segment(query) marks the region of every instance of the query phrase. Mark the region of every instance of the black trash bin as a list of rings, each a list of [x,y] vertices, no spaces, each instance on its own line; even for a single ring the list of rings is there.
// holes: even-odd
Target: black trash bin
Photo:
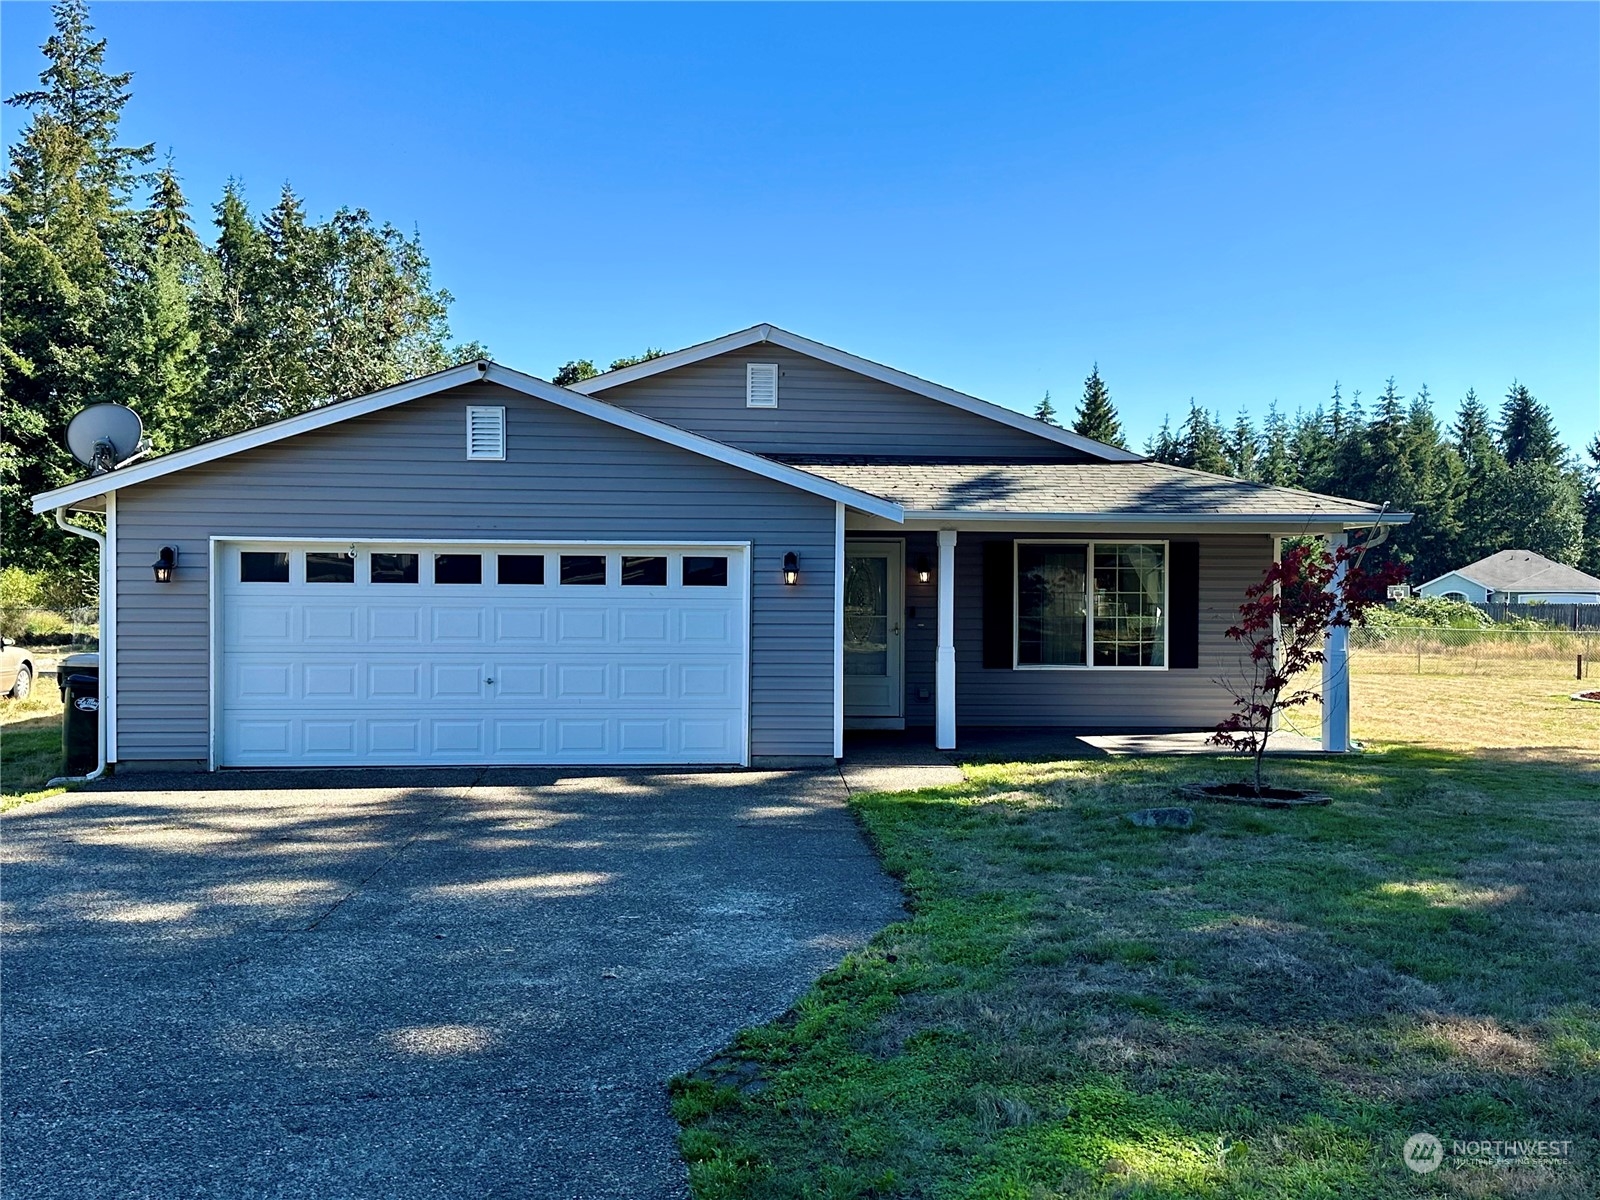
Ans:
[[[65,706],[63,720],[63,745],[66,774],[81,775],[92,772],[98,764],[99,742],[99,667],[97,657],[93,663],[62,663],[61,690]],[[84,655],[73,658],[88,658]]]

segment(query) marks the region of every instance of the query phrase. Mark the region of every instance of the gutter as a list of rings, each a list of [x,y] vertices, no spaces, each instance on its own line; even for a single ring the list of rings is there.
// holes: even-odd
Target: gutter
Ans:
[[[97,634],[102,658],[100,675],[102,686],[106,678],[107,666],[104,656],[106,643],[107,555],[106,535],[66,522],[67,507],[63,505],[54,509],[54,518],[57,525],[67,532],[93,540],[98,546],[100,583],[99,589]],[[63,776],[50,779],[45,785],[46,789],[68,784],[91,782],[104,778],[107,768],[106,706],[103,686],[98,690],[99,696],[97,711],[97,764],[94,772],[81,776]]]

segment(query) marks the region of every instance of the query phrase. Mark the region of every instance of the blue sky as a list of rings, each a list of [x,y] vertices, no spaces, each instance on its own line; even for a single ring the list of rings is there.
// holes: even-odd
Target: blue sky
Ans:
[[[547,377],[561,361],[681,346],[765,320],[1016,408],[1031,408],[1046,387],[1068,408],[1097,360],[1136,442],[1190,401],[1260,415],[1275,396],[1288,410],[1321,402],[1337,380],[1372,397],[1391,373],[1408,395],[1427,383],[1446,419],[1469,385],[1496,402],[1516,376],[1552,407],[1574,448],[1600,427],[1600,5],[646,6],[129,3],[94,8],[114,68],[136,71],[125,134],[171,151],[200,217],[233,175],[261,207],[289,180],[318,215],[349,204],[422,234],[438,283],[454,293],[453,327],[507,363]],[[7,94],[30,85],[50,15],[43,4],[4,3],[0,65]]]

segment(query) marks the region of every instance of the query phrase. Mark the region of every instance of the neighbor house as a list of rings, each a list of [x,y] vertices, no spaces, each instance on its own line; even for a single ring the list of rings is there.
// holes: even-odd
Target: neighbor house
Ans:
[[[765,324],[565,388],[481,361],[80,481],[34,498],[35,512],[104,511],[107,529],[103,699],[108,759],[121,767],[186,764],[207,767],[466,764],[747,764],[831,761],[851,728],[925,728],[945,748],[974,726],[1211,727],[1230,706],[1216,679],[1236,669],[1239,651],[1223,634],[1285,535],[1326,537],[1409,519],[1368,504],[1169,467]],[[1336,632],[1325,736],[1331,749],[1347,748],[1347,685]]]
[[[1531,551],[1511,549],[1502,551],[1446,573],[1419,586],[1416,591],[1420,596],[1453,599],[1477,604],[1498,603],[1553,603],[1582,604],[1600,603],[1600,580],[1568,565],[1551,560]]]

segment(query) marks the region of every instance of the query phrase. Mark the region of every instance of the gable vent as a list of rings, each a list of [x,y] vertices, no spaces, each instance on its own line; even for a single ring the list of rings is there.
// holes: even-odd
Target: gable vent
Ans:
[[[467,459],[505,460],[505,408],[497,406],[467,406]]]
[[[747,363],[747,407],[766,408],[776,408],[778,404],[778,364],[756,363]]]

